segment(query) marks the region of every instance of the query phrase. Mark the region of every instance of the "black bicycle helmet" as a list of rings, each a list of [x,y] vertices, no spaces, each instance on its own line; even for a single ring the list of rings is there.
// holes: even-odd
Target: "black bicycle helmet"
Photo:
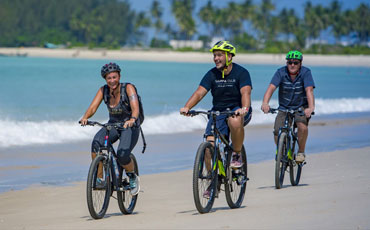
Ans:
[[[106,75],[107,74],[113,72],[118,72],[120,73],[121,71],[120,66],[115,63],[110,62],[110,63],[103,65],[103,67],[101,69],[101,75],[104,79]]]

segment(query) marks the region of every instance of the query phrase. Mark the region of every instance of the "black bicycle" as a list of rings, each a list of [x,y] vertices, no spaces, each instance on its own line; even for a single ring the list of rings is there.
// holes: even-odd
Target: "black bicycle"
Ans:
[[[131,214],[135,207],[139,195],[132,196],[130,193],[129,178],[124,170],[117,161],[117,156],[113,147],[112,143],[110,143],[108,138],[110,130],[114,128],[117,130],[123,130],[123,123],[108,123],[104,124],[94,121],[88,121],[87,125],[93,126],[96,125],[103,127],[108,131],[105,137],[104,146],[100,148],[96,156],[92,162],[88,173],[87,184],[87,202],[90,215],[95,219],[99,219],[103,218],[108,208],[110,197],[111,196],[117,199],[120,210],[124,214]],[[134,162],[135,172],[137,176],[139,175],[138,166],[135,156],[131,153],[129,158]],[[115,190],[117,198],[112,195]]]
[[[298,185],[301,177],[302,169],[306,162],[299,163],[295,161],[298,150],[297,145],[298,147],[297,125],[295,121],[295,113],[303,116],[305,115],[302,109],[296,110],[279,110],[286,113],[286,118],[285,116],[284,126],[280,127],[278,136],[277,145],[276,159],[275,166],[275,186],[278,190],[283,186],[285,171],[289,171],[291,185],[294,186]],[[270,108],[269,112],[275,114],[278,110],[278,109]]]
[[[244,146],[243,144],[241,153],[243,165],[239,168],[231,168],[230,165],[233,149],[229,143],[229,139],[222,135],[216,126],[216,117],[223,114],[230,116],[234,116],[236,112],[230,111],[221,112],[217,111],[196,111],[192,110],[187,113],[192,116],[200,114],[204,114],[213,118],[212,128],[214,135],[214,143],[204,141],[198,148],[194,164],[193,173],[193,193],[196,209],[201,213],[208,213],[211,209],[216,198],[221,190],[221,186],[223,183],[227,202],[230,208],[239,208],[243,201],[248,180],[247,173],[247,158]]]

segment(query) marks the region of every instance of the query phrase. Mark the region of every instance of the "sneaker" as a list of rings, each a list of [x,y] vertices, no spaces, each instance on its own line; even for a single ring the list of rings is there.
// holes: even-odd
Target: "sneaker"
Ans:
[[[230,167],[233,168],[240,168],[243,164],[241,155],[237,153],[233,152],[232,155],[232,159],[230,163]]]
[[[210,198],[211,190],[210,192],[210,188],[209,186],[205,192],[204,190],[203,197],[204,198],[209,199]]]
[[[134,196],[138,194],[140,190],[139,178],[136,174],[132,172],[133,173],[127,173],[127,174],[129,178],[130,188],[130,192],[132,196]]]
[[[297,163],[301,163],[305,161],[305,154],[300,152],[296,155],[295,160]]]
[[[105,185],[105,180],[103,180],[103,179],[98,177],[96,180],[96,183],[95,188],[98,189],[104,189]]]

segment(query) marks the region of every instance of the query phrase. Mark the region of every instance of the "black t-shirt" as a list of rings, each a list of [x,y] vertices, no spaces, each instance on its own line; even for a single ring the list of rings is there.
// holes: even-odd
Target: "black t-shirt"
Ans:
[[[213,97],[213,106],[212,110],[217,110],[222,111],[228,108],[232,109],[238,106],[241,107],[241,96],[240,89],[245,86],[252,86],[250,75],[248,71],[243,67],[235,63],[233,63],[232,69],[230,73],[222,78],[222,72],[215,67],[208,71],[200,82],[200,86],[204,87],[208,92],[210,89]]]

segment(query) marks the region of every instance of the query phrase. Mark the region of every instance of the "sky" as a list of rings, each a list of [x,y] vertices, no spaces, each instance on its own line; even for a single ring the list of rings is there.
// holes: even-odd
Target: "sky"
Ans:
[[[303,17],[304,13],[304,6],[309,0],[271,0],[276,8],[276,13],[280,12],[284,8],[294,8],[296,13],[299,17]],[[171,12],[170,4],[171,0],[158,0],[163,8],[163,12],[162,19],[165,24],[169,23],[174,26],[177,26],[176,21]],[[138,12],[142,11],[149,12],[153,0],[127,0],[131,5],[132,9]],[[197,31],[201,34],[205,34],[200,32],[207,29],[204,24],[199,22],[197,15],[200,9],[206,4],[207,4],[208,0],[195,0],[195,12],[194,17],[197,22]],[[358,7],[361,3],[370,4],[370,0],[339,0],[343,10],[348,9],[354,9]],[[246,0],[212,0],[214,6],[221,8],[226,6],[230,2],[242,3]],[[313,5],[329,6],[332,0],[310,0]],[[152,37],[154,29],[148,32],[148,40]],[[261,0],[253,0],[253,4],[260,4]]]

